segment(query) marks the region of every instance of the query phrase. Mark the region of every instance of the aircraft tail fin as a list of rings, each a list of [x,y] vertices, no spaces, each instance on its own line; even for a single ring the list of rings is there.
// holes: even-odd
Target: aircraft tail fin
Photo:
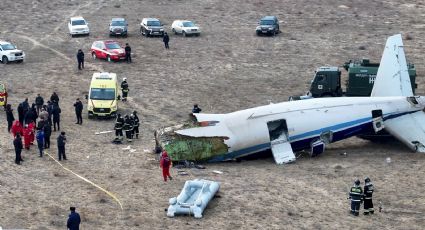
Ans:
[[[407,67],[401,34],[390,36],[387,40],[380,64],[371,94],[372,97],[399,96],[413,96],[413,93]]]

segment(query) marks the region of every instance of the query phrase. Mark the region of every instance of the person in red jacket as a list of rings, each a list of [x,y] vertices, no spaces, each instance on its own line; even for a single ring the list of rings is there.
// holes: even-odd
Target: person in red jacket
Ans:
[[[19,133],[22,137],[23,133],[23,129],[21,123],[20,124],[19,120],[15,120],[12,125],[11,130],[11,132],[14,138],[15,138],[17,133]]]
[[[35,122],[32,122],[28,124],[28,127],[31,131],[30,136],[29,140],[30,138],[30,144],[33,145],[35,140]]]
[[[165,181],[167,181],[167,176],[171,181],[172,179],[172,178],[169,171],[171,166],[171,160],[168,155],[166,151],[164,150],[162,153],[160,160],[160,166],[162,169],[164,180]]]
[[[24,130],[23,128],[24,144],[24,148],[28,150],[30,149],[31,137],[32,130],[30,129],[29,125],[25,125]]]

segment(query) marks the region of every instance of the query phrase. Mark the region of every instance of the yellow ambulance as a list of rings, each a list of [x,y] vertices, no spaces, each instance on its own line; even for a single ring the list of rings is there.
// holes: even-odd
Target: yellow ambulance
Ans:
[[[94,117],[114,117],[117,113],[119,96],[118,91],[118,84],[117,77],[115,73],[102,72],[103,73],[94,73],[92,78],[89,91],[89,95],[87,96],[88,102],[87,106],[89,118]]]

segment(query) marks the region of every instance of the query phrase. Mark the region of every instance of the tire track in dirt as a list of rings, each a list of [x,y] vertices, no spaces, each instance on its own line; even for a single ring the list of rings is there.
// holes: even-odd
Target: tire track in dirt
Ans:
[[[74,60],[72,59],[65,54],[60,51],[49,46],[45,45],[34,39],[25,35],[21,34],[16,34],[17,36],[21,38],[29,41],[33,43],[34,46],[38,46],[49,50],[53,52],[57,55],[67,60],[72,61]],[[103,68],[99,66],[94,65],[90,63],[87,63],[84,65],[92,67],[92,69],[93,69],[100,72],[104,72]]]

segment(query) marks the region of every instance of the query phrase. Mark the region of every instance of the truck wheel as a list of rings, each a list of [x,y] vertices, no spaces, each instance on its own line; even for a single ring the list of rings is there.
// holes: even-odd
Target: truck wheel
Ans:
[[[3,56],[2,59],[2,63],[4,64],[8,64],[8,58],[5,56]]]

